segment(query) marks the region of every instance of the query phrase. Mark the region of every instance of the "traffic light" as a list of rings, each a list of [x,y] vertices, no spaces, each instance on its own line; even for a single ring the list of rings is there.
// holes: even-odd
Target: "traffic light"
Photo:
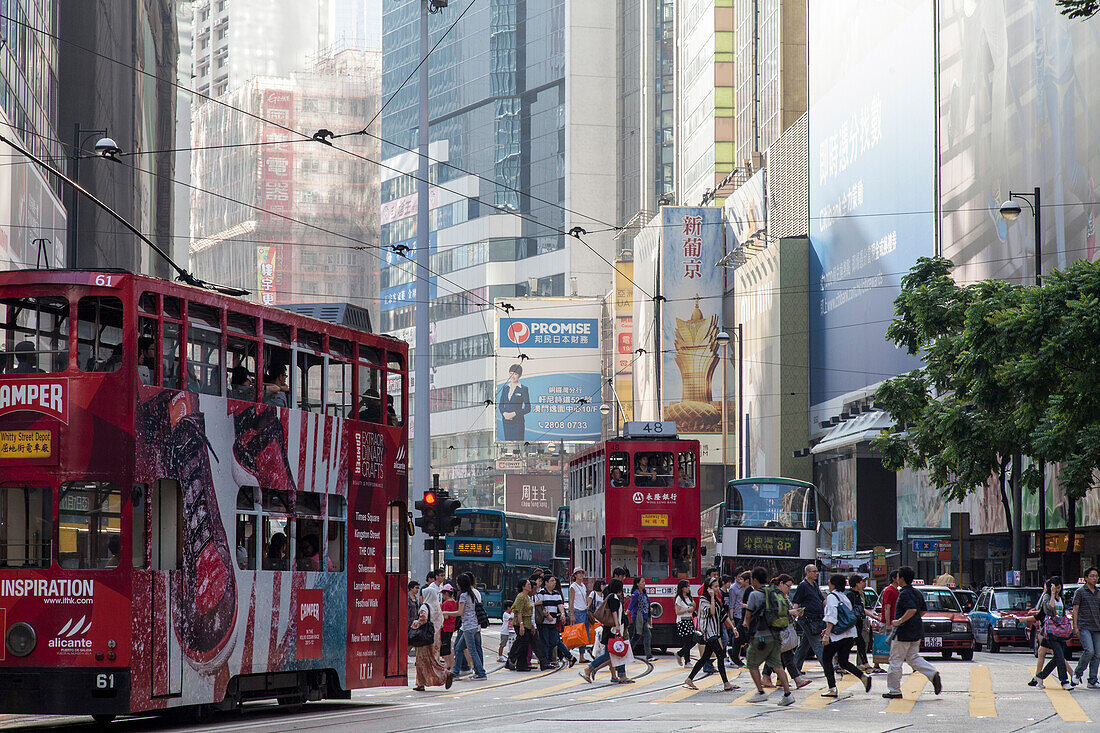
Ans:
[[[420,512],[420,516],[414,519],[414,524],[422,529],[428,536],[435,536],[441,534],[439,527],[439,515],[440,497],[436,491],[425,491],[422,499],[414,502],[414,508]]]
[[[460,508],[461,504],[459,500],[445,494],[438,499],[437,519],[441,536],[449,534],[455,530],[459,523],[459,519],[455,514],[456,510]]]

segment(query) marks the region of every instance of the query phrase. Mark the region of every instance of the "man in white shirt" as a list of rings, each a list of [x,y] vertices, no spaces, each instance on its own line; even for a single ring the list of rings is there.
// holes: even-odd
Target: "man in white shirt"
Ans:
[[[426,576],[426,583],[422,590],[422,602],[430,606],[441,604],[441,586],[437,579],[437,572],[434,570],[429,570]]]

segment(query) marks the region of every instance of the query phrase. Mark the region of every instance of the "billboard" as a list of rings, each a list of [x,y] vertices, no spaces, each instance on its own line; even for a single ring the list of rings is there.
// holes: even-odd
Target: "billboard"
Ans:
[[[496,337],[496,376],[494,392],[496,439],[503,442],[594,441],[601,437],[601,412],[602,394],[600,324],[603,303],[597,298],[511,298],[506,301],[513,308],[506,314],[503,309],[504,301],[498,299]]]
[[[660,291],[665,298],[661,305],[660,371],[662,419],[676,421],[679,434],[699,439],[703,451],[710,460],[700,457],[706,463],[721,463],[721,439],[712,439],[722,434],[722,385],[716,336],[721,329],[724,268],[714,266],[723,255],[722,210],[714,207],[663,207],[661,212]]]
[[[559,474],[506,474],[504,478],[505,484],[505,511],[548,517],[557,517],[559,507],[563,505],[562,479]]]
[[[908,3],[883,3],[872,0],[810,0],[808,21],[809,65],[810,351],[811,369],[811,406],[917,367],[920,363],[885,338],[902,277],[919,257],[935,254],[935,180],[934,21],[932,0],[918,0]]]
[[[634,288],[632,279],[633,275],[633,262],[620,262],[615,264],[614,333],[613,360],[614,387],[621,409],[620,421],[624,423],[633,420],[633,362],[634,358],[633,331]]]
[[[761,169],[740,186],[726,199],[725,206],[726,225],[729,235],[728,246],[731,250],[739,248],[754,240],[760,245],[764,245],[763,238],[766,231],[765,184],[766,169]]]

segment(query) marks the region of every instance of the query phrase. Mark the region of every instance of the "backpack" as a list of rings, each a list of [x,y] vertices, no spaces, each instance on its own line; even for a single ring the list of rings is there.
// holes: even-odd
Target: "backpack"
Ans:
[[[489,627],[489,619],[487,614],[481,601],[476,600],[475,596],[474,608],[477,621],[480,628],[485,629]]]
[[[790,625],[789,603],[780,590],[771,584],[763,588],[765,601],[763,619],[765,626],[770,630],[780,631]]]
[[[841,596],[837,595],[837,620],[833,625],[832,633],[837,635],[847,632],[856,626],[857,618],[853,609],[843,603]]]

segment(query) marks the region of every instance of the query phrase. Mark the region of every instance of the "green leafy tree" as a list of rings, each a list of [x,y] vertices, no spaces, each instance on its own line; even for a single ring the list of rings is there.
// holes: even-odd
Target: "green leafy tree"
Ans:
[[[1088,19],[1100,12],[1100,0],[1056,0],[1056,5],[1059,9],[1060,13],[1071,19]]]
[[[952,262],[943,258],[921,258],[904,279],[887,336],[911,354],[923,356],[925,367],[882,383],[875,397],[895,419],[895,427],[873,442],[888,469],[907,467],[928,471],[932,482],[947,499],[960,501],[996,474],[1001,474],[1001,497],[1008,527],[1013,527],[1003,479],[1010,457],[1020,453],[1034,460],[1021,477],[1023,491],[1035,492],[1041,489],[1042,476],[1034,461],[1062,464],[1059,479],[1066,497],[1070,547],[1074,539],[1076,504],[1094,484],[1094,472],[1100,467],[1100,357],[1094,345],[1100,342],[1100,264],[1082,262],[1047,277],[1042,288],[1017,286],[994,280],[960,286],[951,278]]]

